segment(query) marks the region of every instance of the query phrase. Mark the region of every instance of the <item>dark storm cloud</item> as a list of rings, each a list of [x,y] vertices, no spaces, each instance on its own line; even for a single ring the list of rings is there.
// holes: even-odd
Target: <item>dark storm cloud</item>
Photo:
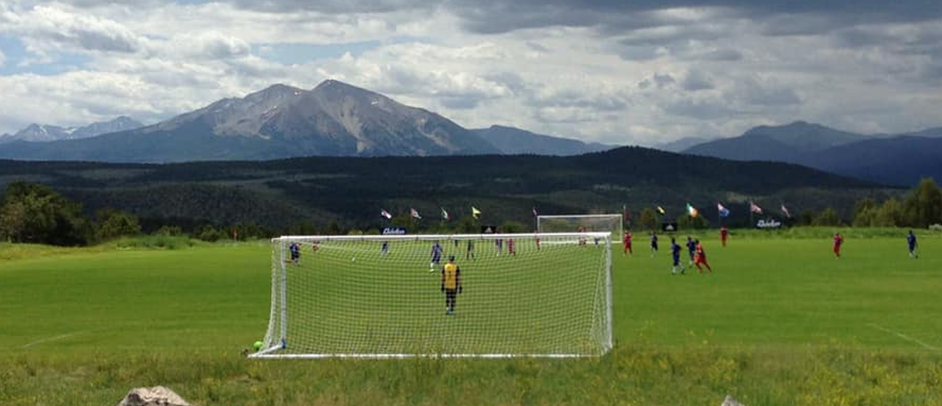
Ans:
[[[755,20],[767,21],[765,32],[775,35],[790,35],[822,32],[838,27],[868,22],[905,22],[930,20],[942,16],[942,9],[936,0],[887,1],[883,0],[836,0],[828,1],[806,0],[785,2],[774,0],[647,0],[634,1],[614,0],[504,0],[497,1],[479,0],[453,0],[444,2],[446,7],[461,17],[468,30],[484,33],[500,33],[519,29],[552,26],[597,27],[609,32],[670,24],[670,17],[654,14],[642,18],[642,14],[673,8],[716,8],[731,16],[745,16]]]

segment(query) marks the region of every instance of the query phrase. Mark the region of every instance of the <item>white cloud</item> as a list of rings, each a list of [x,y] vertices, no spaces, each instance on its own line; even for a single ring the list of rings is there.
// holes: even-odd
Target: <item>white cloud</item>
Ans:
[[[151,122],[203,106],[220,98],[240,96],[278,82],[309,88],[326,78],[334,78],[389,95],[398,101],[436,111],[470,128],[502,123],[544,133],[622,144],[652,144],[692,135],[735,135],[754,125],[789,122],[801,118],[856,131],[900,131],[940,125],[937,113],[942,103],[942,27],[939,19],[884,18],[894,10],[883,6],[876,11],[884,17],[855,20],[808,1],[806,19],[799,13],[754,13],[772,5],[743,2],[675,1],[671,9],[640,8],[632,2],[578,4],[562,0],[545,7],[499,1],[422,3],[408,0],[392,0],[376,3],[273,1],[228,3],[178,4],[163,0],[141,0],[130,5],[94,0],[48,3],[14,0],[0,3],[0,34],[18,39],[27,50],[25,72],[0,76],[0,132],[13,131],[32,121],[72,126],[125,113]],[[278,44],[322,46],[364,42],[375,44],[341,56],[313,54],[296,66],[265,59]],[[85,58],[74,66],[55,66],[61,58],[78,53]],[[32,66],[53,66],[41,75]]]
[[[0,50],[0,67],[2,67],[4,66],[6,61],[6,57],[1,48]]]

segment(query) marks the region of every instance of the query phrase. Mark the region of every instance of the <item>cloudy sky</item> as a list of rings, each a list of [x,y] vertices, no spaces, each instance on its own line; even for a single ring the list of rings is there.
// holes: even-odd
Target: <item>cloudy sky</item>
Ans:
[[[539,132],[608,143],[650,145],[688,136],[732,136],[758,124],[781,124],[800,119],[860,132],[903,132],[942,125],[942,5],[939,0],[793,0],[387,0],[236,0],[225,2],[152,0],[47,2],[0,0],[0,133],[13,132],[32,122],[74,126],[126,114],[150,124],[225,97],[241,96],[278,82],[309,88],[330,77],[386,94],[404,103],[434,110],[469,128],[503,123]]]

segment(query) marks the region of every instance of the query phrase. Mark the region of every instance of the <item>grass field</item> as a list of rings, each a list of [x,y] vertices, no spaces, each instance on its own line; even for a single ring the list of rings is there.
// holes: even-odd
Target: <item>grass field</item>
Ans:
[[[614,255],[614,351],[600,358],[568,360],[526,359],[496,360],[455,359],[275,361],[242,359],[240,351],[264,334],[269,318],[270,250],[267,242],[203,245],[170,250],[103,247],[76,249],[0,245],[0,405],[113,405],[133,386],[167,385],[197,405],[446,404],[544,404],[717,405],[728,392],[748,405],[939,405],[942,397],[942,234],[920,235],[921,259],[908,259],[902,230],[873,232],[849,230],[842,260],[833,259],[826,230],[804,234],[779,236],[735,231],[727,248],[721,248],[714,234],[703,236],[715,274],[672,276],[664,239],[660,255],[652,259],[639,235],[634,256]]]

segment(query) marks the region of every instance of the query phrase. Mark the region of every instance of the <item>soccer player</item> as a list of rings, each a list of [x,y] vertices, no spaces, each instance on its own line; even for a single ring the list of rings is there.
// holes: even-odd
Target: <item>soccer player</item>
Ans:
[[[443,249],[437,240],[433,244],[431,251],[431,259],[429,272],[434,272],[434,266],[439,264],[440,262]]]
[[[497,251],[497,256],[500,256],[503,250],[503,239],[499,238],[495,240],[495,243]]]
[[[685,274],[685,269],[682,265],[680,261],[680,257],[682,248],[678,243],[677,245],[675,238],[671,237],[671,248],[673,264],[671,272],[672,275],[676,274],[678,271],[682,274]]]
[[[686,246],[688,250],[689,256],[689,261],[688,265],[693,267],[694,263],[696,248],[696,244],[693,239],[689,236],[687,238]]]
[[[701,264],[706,266],[710,274],[712,274],[712,267],[708,264],[705,252],[702,245],[699,240],[695,240],[696,247],[695,264],[701,274],[702,272]]]
[[[383,256],[387,256],[389,253],[389,242],[387,241],[383,241],[381,246],[381,250],[380,255]]]
[[[652,232],[651,237],[650,245],[651,251],[651,257],[655,256],[658,250],[658,237],[656,233],[657,232]]]
[[[290,261],[294,264],[298,264],[300,260],[300,253],[301,249],[299,244],[293,241],[289,246],[290,257]]]
[[[577,229],[577,232],[582,233],[588,232],[587,231],[587,227],[583,225]],[[580,246],[586,246],[586,239],[584,238],[580,238],[579,243]]]
[[[722,226],[720,230],[721,241],[722,243],[722,247],[726,247],[728,236],[729,231],[727,227],[726,226]]]
[[[535,238],[535,245],[537,250],[540,250],[541,246],[541,241],[539,235],[536,235]],[[534,230],[534,234],[538,234],[538,230]]]
[[[623,251],[623,255],[630,254],[634,255],[633,254],[632,247],[632,237],[633,237],[630,231],[626,231],[623,238],[623,245],[624,243]]]
[[[844,240],[843,236],[839,233],[835,233],[833,239],[833,251],[836,257],[836,259],[840,259],[841,257],[840,251],[841,249],[842,244]]]
[[[461,280],[460,269],[456,263],[453,254],[442,268],[441,274],[442,274],[440,290],[445,293],[446,305],[446,315],[454,315],[456,303],[457,294],[462,293],[463,288],[461,284]]]
[[[515,240],[511,238],[507,240],[508,254],[511,255],[516,256],[515,247]]]
[[[909,254],[910,258],[914,258],[914,259],[918,258],[917,245],[917,239],[912,230],[910,230],[907,239]]]
[[[474,241],[469,239],[467,242],[466,259],[470,259],[474,260],[475,259],[474,248]]]

